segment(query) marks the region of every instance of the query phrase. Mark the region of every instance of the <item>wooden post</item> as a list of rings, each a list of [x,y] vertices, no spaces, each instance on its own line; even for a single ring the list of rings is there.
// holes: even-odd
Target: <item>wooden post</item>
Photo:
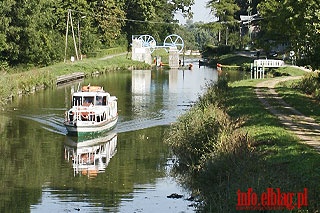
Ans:
[[[78,19],[78,27],[77,25],[78,29],[78,44],[79,52],[78,52],[80,56],[80,60],[82,60],[81,47],[80,49],[81,45],[81,43],[80,36],[81,38],[80,29],[80,22]]]
[[[69,21],[70,19],[70,21],[72,32],[74,44],[77,60],[79,60],[78,50],[77,47],[76,40],[74,32],[73,24],[72,20],[71,9],[68,9],[67,20],[66,32],[65,49],[65,55],[64,62],[66,62],[67,53],[68,39],[68,35]]]
[[[77,46],[76,40],[74,32],[73,24],[72,20],[71,11],[71,9],[69,15],[70,13],[70,21],[71,27],[73,38],[76,55],[78,61],[79,59],[79,58]]]
[[[69,20],[69,16],[70,10],[68,10],[67,19],[66,33],[65,46],[65,55],[64,62],[66,62],[67,49],[68,37],[68,30]]]

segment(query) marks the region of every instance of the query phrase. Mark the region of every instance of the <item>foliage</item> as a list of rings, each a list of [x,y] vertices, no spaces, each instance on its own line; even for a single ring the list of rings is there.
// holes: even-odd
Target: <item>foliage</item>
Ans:
[[[210,23],[206,26],[208,27],[215,31],[218,35],[218,43],[220,46],[223,42],[226,45],[233,45],[240,44],[239,40],[240,40],[239,36],[233,36],[237,34],[239,35],[239,30],[238,21],[239,17],[235,16],[238,10],[239,12],[240,8],[236,1],[232,0],[219,0],[221,1],[210,0],[207,4],[207,5],[212,11],[218,19],[218,20],[219,21]]]
[[[175,25],[171,24],[175,22],[174,18],[174,14],[176,11],[180,11],[184,14],[190,14],[191,10],[191,6],[195,2],[192,0],[172,0],[169,4],[167,0],[125,0],[124,11],[126,11],[126,15],[127,23],[126,21],[125,31],[127,35],[128,40],[131,40],[131,35],[141,35],[145,34],[152,35],[157,41],[162,40],[168,35],[173,33]]]
[[[175,26],[174,21],[174,12],[178,10],[185,14],[190,14],[190,6],[194,3],[193,0],[174,0],[172,4],[168,4],[165,0],[160,1],[150,0],[146,1],[136,0],[105,0],[101,1],[95,0],[91,1],[85,0],[72,1],[52,0],[2,0],[0,4],[0,61],[6,62],[11,66],[16,66],[20,64],[29,64],[39,66],[48,65],[74,55],[76,51],[84,55],[101,49],[124,45],[128,46],[131,41],[131,36],[137,34],[148,34],[153,36],[158,40],[163,40],[165,36],[174,33]],[[68,29],[68,34],[66,35],[67,28],[68,12],[71,12],[71,19],[69,16]]]
[[[203,57],[205,58],[218,59],[220,56],[225,55],[231,53],[231,51],[232,47],[230,46],[225,45],[221,45],[217,46],[207,45],[204,49],[202,53]]]
[[[118,2],[114,0],[104,0],[102,1],[96,1],[91,3],[91,5],[95,5],[94,6],[95,19],[97,27],[98,27],[101,41],[108,47],[110,47],[114,46],[116,40],[120,37],[121,33],[121,30],[125,23],[124,21],[125,15],[125,11],[122,10],[123,5]]]
[[[239,130],[238,129],[239,123],[232,120],[221,107],[228,91],[228,81],[224,78],[220,78],[216,84],[207,85],[208,89],[205,95],[199,98],[199,100],[195,106],[188,112],[179,118],[178,122],[172,125],[167,137],[166,138],[166,142],[171,145],[174,153],[179,158],[179,166],[185,167],[193,173],[204,169],[206,163],[208,158],[214,157],[228,153],[232,153],[235,155],[246,153],[249,151],[248,147],[249,141],[245,133]]]
[[[234,16],[235,12],[239,10],[240,9],[234,0],[222,0],[218,1],[212,0],[208,2],[208,6],[211,7],[215,14],[218,18],[220,22],[228,22],[232,23],[232,22],[236,21]]]
[[[320,73],[318,72],[313,72],[305,75],[301,80],[296,83],[294,87],[300,90],[309,95],[311,95],[318,100],[320,100]]]
[[[217,151],[216,147],[206,142],[204,147],[209,147],[212,153],[203,154],[202,163],[200,167],[195,166],[192,172],[183,168],[176,173],[182,184],[192,190],[197,197],[201,202],[197,210],[200,212],[234,212],[237,201],[237,191],[240,190],[245,193],[250,187],[258,194],[264,192],[268,187],[281,188],[282,191],[290,191],[299,192],[305,187],[309,189],[317,189],[308,191],[308,210],[316,212],[319,207],[318,199],[319,194],[318,185],[318,180],[320,176],[320,171],[314,168],[319,168],[319,154],[303,143],[299,143],[298,139],[282,127],[277,118],[269,113],[260,103],[256,96],[254,89],[257,81],[247,80],[232,83],[229,89],[227,101],[219,109],[227,108],[227,112],[226,117],[235,119],[239,119],[239,116],[246,118],[240,129],[235,128],[234,132],[230,133],[224,148]],[[194,139],[195,133],[205,131],[191,125],[180,126],[181,131],[185,133],[174,139],[187,138],[188,133],[193,134],[189,138]],[[184,147],[185,152],[182,156],[188,156],[190,147]],[[190,146],[198,144],[185,141]],[[237,138],[240,143],[232,144]],[[197,124],[189,118],[190,123]],[[190,132],[185,130],[185,126],[189,128]],[[248,131],[248,135],[242,133]],[[191,150],[197,154],[197,150]],[[236,133],[238,130],[243,134]],[[200,115],[193,115],[194,118]],[[173,140],[172,143],[179,143]],[[194,159],[192,156],[187,159]],[[174,145],[174,151],[177,145]]]
[[[298,1],[294,0],[282,1],[271,0],[261,2],[259,6],[259,10],[264,19],[261,23],[262,33],[260,40],[269,43],[272,41],[278,44],[291,42],[291,50],[295,50],[297,58],[304,58],[304,65],[311,65],[315,69],[319,67],[320,63],[317,59],[320,55],[319,47],[320,35],[319,37],[320,27],[319,23],[320,19],[319,10],[320,6],[317,0]]]

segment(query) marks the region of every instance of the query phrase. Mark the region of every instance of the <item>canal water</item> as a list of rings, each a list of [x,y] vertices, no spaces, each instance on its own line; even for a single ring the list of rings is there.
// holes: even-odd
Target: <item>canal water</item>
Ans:
[[[218,80],[218,74],[216,70],[206,67],[199,67],[195,63],[192,70],[137,70],[130,72],[115,72],[93,78],[85,79],[81,84],[101,85],[113,95],[118,96],[118,105],[119,121],[117,127],[113,131],[95,138],[78,139],[73,137],[66,136],[66,131],[63,125],[64,112],[70,105],[70,90],[78,87],[78,83],[41,91],[15,99],[0,115],[0,148],[1,152],[0,171],[0,212],[157,212],[194,212],[194,201],[188,201],[190,193],[182,188],[170,174],[174,160],[169,148],[163,141],[164,135],[170,124],[176,121],[177,117],[185,112],[197,99],[204,91],[206,83]],[[166,197],[174,193],[184,196],[179,199]]]

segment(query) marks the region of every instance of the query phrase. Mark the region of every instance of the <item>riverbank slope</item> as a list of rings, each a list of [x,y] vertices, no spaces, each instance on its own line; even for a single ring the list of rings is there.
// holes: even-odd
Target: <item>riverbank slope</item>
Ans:
[[[183,118],[179,119],[178,124],[174,124],[169,135],[174,138],[174,142],[168,137],[166,140],[172,147],[179,160],[179,164],[176,171],[183,184],[193,190],[201,202],[199,209],[203,212],[235,212],[239,201],[238,192],[247,192],[251,188],[258,196],[270,189],[279,189],[283,192],[299,193],[307,189],[308,203],[300,208],[314,213],[320,208],[319,204],[320,188],[319,184],[320,174],[320,155],[314,148],[305,144],[289,129],[281,123],[277,114],[272,114],[262,103],[256,93],[257,85],[271,79],[261,79],[259,80],[245,80],[232,83],[226,89],[224,94],[225,100],[217,102],[217,94],[213,91],[219,91],[219,84],[208,89],[207,97],[199,101],[206,99],[206,107],[194,109],[195,113],[186,115],[189,119]],[[206,124],[213,126],[224,122],[218,115],[222,108],[225,112],[235,124],[234,131],[239,133],[230,137],[222,130],[216,134],[212,134],[212,128]],[[302,100],[306,103],[313,103],[314,112],[318,112],[319,103],[315,102],[305,95],[289,87],[285,89],[293,91],[291,99]],[[195,120],[192,116],[200,116],[216,105],[219,110],[212,110],[211,116],[214,121],[206,119],[199,128],[191,126]],[[296,205],[298,197],[294,197],[292,202],[278,207],[284,211],[299,210]],[[305,74],[299,70],[287,66],[279,71],[298,76]],[[196,153],[200,163],[195,163],[193,151],[198,149]],[[210,136],[206,139],[198,137],[196,132]],[[189,130],[180,135],[182,127],[188,127]],[[270,104],[274,103],[273,94],[269,94]],[[281,112],[286,106],[274,106]],[[267,86],[261,86],[260,91],[268,91]],[[179,171],[183,166],[186,174],[182,175]],[[240,138],[241,145],[235,143]],[[244,131],[247,137],[242,139]],[[205,145],[199,149],[199,143]],[[257,206],[248,206],[252,210]],[[227,128],[227,126],[220,125],[221,128]],[[268,206],[264,206],[264,210],[268,210]],[[183,137],[188,141],[182,141]],[[187,142],[189,147],[184,146]]]
[[[80,61],[62,63],[58,63],[51,66],[39,68],[33,68],[29,70],[10,70],[2,73],[2,77],[0,79],[0,106],[17,96],[34,92],[39,89],[56,85],[56,80],[58,76],[69,74],[76,72],[83,72],[85,76],[101,74],[106,72],[133,69],[150,69],[150,65],[136,61],[132,61],[129,53],[122,53],[120,54],[104,56],[103,58],[91,58]]]

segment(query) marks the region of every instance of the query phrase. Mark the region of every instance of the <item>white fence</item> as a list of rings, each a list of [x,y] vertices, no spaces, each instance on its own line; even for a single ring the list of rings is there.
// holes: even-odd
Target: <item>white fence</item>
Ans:
[[[251,78],[257,79],[262,78],[264,78],[265,74],[265,68],[276,68],[284,66],[284,61],[282,60],[264,59],[260,59],[258,60],[254,60],[254,63],[251,63]]]
[[[254,60],[254,66],[257,67],[263,67],[267,68],[278,67],[284,66],[284,62],[283,60],[279,60],[265,59],[261,59],[257,60]]]

